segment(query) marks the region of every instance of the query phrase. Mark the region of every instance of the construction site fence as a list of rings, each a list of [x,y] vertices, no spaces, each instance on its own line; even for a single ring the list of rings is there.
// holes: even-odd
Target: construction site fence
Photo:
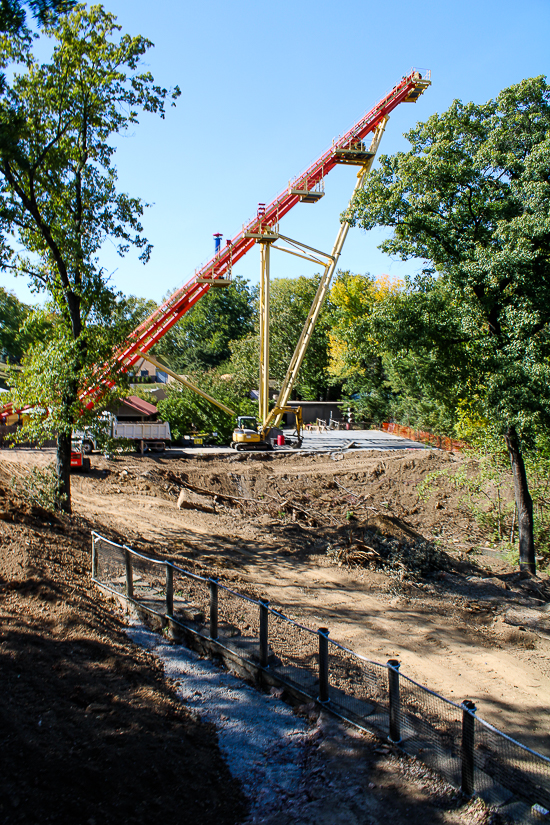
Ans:
[[[515,822],[537,822],[550,808],[550,759],[506,735],[477,715],[474,703],[466,698],[458,705],[401,673],[399,661],[376,662],[358,654],[331,638],[328,628],[312,629],[288,616],[266,599],[254,599],[227,586],[218,579],[190,572],[165,559],[150,557],[92,532],[92,579],[106,590],[226,650],[245,663],[272,676],[276,682],[326,707],[335,715],[398,745],[403,751],[433,768],[467,795],[479,795],[489,804],[501,806]]]
[[[441,436],[425,431],[416,429],[409,426],[393,422],[383,422],[382,427],[383,431],[397,435],[418,442],[428,444],[439,449],[451,452],[458,452],[469,447],[467,443],[463,441],[452,439],[446,436]]]

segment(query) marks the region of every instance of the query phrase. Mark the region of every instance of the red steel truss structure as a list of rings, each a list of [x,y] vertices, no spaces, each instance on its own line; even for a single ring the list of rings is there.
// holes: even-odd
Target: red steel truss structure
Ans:
[[[354,161],[346,157],[346,152],[361,151],[363,139],[370,133],[402,102],[414,102],[430,84],[430,71],[413,69],[343,136],[334,141],[332,146],[301,175],[297,178],[268,206],[261,205],[255,218],[248,224],[224,247],[185,284],[181,287],[129,335],[126,345],[115,354],[114,362],[127,370],[163,336],[201,298],[206,294],[214,281],[224,281],[231,272],[232,266],[254,246],[256,240],[249,235],[263,233],[275,226],[300,200],[313,201],[320,197],[319,189],[325,176],[339,163],[349,163]],[[96,387],[85,391],[82,398],[94,396],[100,388]]]

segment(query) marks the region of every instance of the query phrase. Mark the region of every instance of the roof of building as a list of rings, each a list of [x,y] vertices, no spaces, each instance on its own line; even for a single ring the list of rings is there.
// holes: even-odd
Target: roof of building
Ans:
[[[157,410],[156,406],[136,396],[130,396],[123,399],[122,402],[126,405],[137,411],[143,415],[148,416],[156,414]]]

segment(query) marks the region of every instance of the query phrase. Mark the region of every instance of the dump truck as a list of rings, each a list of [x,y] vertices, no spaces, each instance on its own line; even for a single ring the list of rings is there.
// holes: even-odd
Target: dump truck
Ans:
[[[104,415],[101,430],[107,438],[122,439],[134,442],[136,451],[143,452],[149,450],[155,452],[163,452],[171,442],[171,435],[169,423],[156,421],[144,422],[137,422],[119,421],[114,415]],[[100,437],[89,429],[74,432],[73,437],[81,441],[83,453],[89,454],[96,450],[100,449],[101,435]]]

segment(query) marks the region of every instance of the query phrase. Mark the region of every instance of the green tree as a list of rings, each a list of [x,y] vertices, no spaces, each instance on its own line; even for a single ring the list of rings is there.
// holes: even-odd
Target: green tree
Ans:
[[[19,362],[30,342],[28,334],[25,329],[25,322],[31,312],[31,308],[18,300],[15,294],[11,293],[0,287],[0,357],[5,361]]]
[[[208,292],[163,338],[155,347],[155,353],[164,357],[174,371],[195,373],[214,369],[230,358],[230,342],[239,339],[253,330],[253,317],[255,292],[242,277],[236,276],[231,285],[225,288],[210,288]]]
[[[467,391],[469,399],[474,399],[475,389],[472,385],[472,360],[461,331],[459,310],[443,279],[425,279],[421,290],[408,284],[375,305],[370,321],[373,336],[381,349],[384,371],[392,391],[392,414],[400,421],[424,428],[438,434],[451,434],[458,421],[459,406]]]
[[[99,6],[78,5],[72,13],[44,27],[43,32],[53,43],[52,62],[39,64],[32,54],[30,39],[4,38],[0,43],[0,62],[4,67],[16,58],[25,69],[14,73],[0,100],[0,226],[3,238],[0,266],[27,275],[34,290],[47,294],[56,324],[50,339],[35,347],[14,393],[17,403],[24,403],[32,397],[49,408],[48,426],[57,430],[58,505],[70,512],[70,456],[72,423],[82,420],[78,391],[92,380],[93,365],[99,363],[116,337],[117,299],[97,258],[105,238],[114,239],[122,256],[133,246],[141,251],[140,260],[147,262],[151,250],[139,222],[145,206],[139,198],[117,191],[113,138],[138,124],[138,111],[152,112],[164,117],[166,100],[178,97],[178,88],[171,92],[155,84],[151,73],[140,70],[140,62],[152,44],[144,37],[121,34],[114,16]],[[23,254],[10,247],[11,235],[27,251]]]
[[[402,290],[402,282],[393,282],[386,276],[376,279],[369,275],[358,275],[347,272],[339,272],[330,292],[329,372],[336,383],[342,385],[343,391],[351,396],[350,405],[361,419],[379,423],[392,415],[392,404],[395,399],[388,380],[384,363],[384,348],[374,331],[373,315],[376,308]]]
[[[367,229],[377,226],[391,227],[394,233],[380,248],[403,258],[420,258],[427,262],[425,271],[414,282],[415,291],[431,291],[435,279],[443,283],[456,311],[461,346],[466,349],[470,370],[462,389],[464,399],[474,398],[481,414],[497,424],[506,442],[512,468],[518,514],[520,567],[535,572],[532,499],[529,491],[522,452],[534,429],[546,428],[550,419],[550,223],[550,90],[544,77],[529,79],[502,91],[497,98],[483,105],[455,101],[448,111],[416,126],[407,136],[412,147],[409,152],[380,158],[380,168],[369,176],[365,190],[359,194],[346,219]],[[441,334],[453,349],[457,345],[454,324],[450,339],[442,325]]]
[[[270,377],[280,383],[284,378],[319,284],[319,276],[311,278],[302,277],[273,279],[270,286]],[[295,395],[303,399],[312,400],[325,397],[331,381],[328,372],[328,334],[330,326],[328,305],[324,305],[303,362],[295,388]],[[256,301],[255,312],[255,331],[231,343],[232,358],[227,370],[233,372],[243,386],[247,384],[249,389],[258,385],[259,337],[258,306]]]
[[[0,0],[0,31],[12,34],[20,34],[24,30],[26,22],[26,16],[25,5],[29,8],[34,19],[43,25],[56,19],[62,14],[67,12],[76,5],[76,0]]]
[[[283,380],[319,285],[320,275],[311,277],[285,278],[273,279],[271,286],[270,308],[271,316],[270,333],[271,357],[271,377],[279,382]],[[320,314],[296,382],[296,395],[305,400],[325,399],[330,382],[328,371],[329,357],[328,353],[329,314],[329,305],[325,304]]]

